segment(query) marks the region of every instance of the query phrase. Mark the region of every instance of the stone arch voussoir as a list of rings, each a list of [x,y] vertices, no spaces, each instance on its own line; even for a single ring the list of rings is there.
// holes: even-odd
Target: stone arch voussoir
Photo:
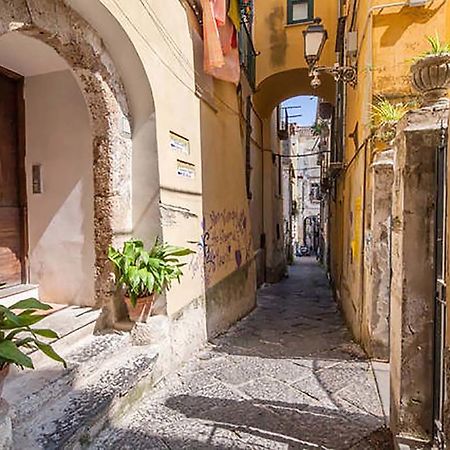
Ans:
[[[125,91],[113,62],[98,35],[87,22],[61,0],[6,0],[0,11],[0,35],[15,31],[39,40],[53,48],[70,66],[78,81],[90,113],[93,151],[94,194],[95,264],[96,279],[95,284],[96,305],[103,307],[99,328],[112,327],[115,320],[113,277],[107,259],[108,246],[124,239],[129,235],[131,228],[131,138],[122,132],[123,122],[129,120],[129,113]]]

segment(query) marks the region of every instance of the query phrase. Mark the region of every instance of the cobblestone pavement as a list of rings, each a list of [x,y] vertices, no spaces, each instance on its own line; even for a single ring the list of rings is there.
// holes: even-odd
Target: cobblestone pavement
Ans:
[[[301,449],[390,449],[389,434],[384,427],[385,421],[372,368],[359,347],[353,343],[333,300],[325,274],[312,258],[303,258],[290,269],[290,277],[277,284],[262,288],[258,294],[258,308],[224,335],[216,339],[180,371],[169,378],[118,423],[104,431],[90,448],[99,449]]]

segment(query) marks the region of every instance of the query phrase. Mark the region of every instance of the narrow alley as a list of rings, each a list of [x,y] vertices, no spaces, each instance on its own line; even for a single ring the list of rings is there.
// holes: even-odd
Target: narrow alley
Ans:
[[[177,373],[170,376],[117,423],[111,424],[103,431],[92,445],[92,449],[284,449],[391,449],[385,427],[386,419],[372,365],[357,345],[352,342],[335,303],[324,271],[311,256],[298,259],[290,269],[290,276],[279,283],[264,287],[259,292],[257,309],[227,333],[217,338]]]

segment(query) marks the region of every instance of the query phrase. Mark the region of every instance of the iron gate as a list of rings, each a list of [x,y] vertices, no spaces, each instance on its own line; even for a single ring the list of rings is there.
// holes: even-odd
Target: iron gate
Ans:
[[[437,186],[436,209],[435,236],[435,255],[436,273],[435,280],[436,284],[435,299],[434,342],[434,385],[433,408],[433,433],[434,447],[441,450],[446,448],[445,438],[443,426],[444,420],[445,379],[444,366],[444,355],[446,324],[446,252],[447,189],[447,132],[442,123],[441,129],[440,142],[438,147],[436,157],[436,178]]]

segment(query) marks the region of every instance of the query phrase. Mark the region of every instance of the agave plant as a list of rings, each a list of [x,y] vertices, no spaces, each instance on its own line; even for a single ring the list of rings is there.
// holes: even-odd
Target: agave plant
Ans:
[[[403,102],[394,103],[381,96],[378,96],[376,103],[371,105],[372,110],[371,115],[372,123],[375,130],[375,136],[381,140],[387,142],[393,139],[395,135],[395,126],[403,117],[410,108],[412,106]]]
[[[35,327],[45,316],[38,312],[51,309],[51,306],[32,298],[20,301],[9,307],[0,305],[0,370],[9,365],[15,365],[20,368],[34,368],[32,360],[29,355],[33,351],[37,350],[43,353],[50,358],[61,363],[66,367],[66,361],[55,352],[51,345],[45,342],[41,338],[58,339],[57,333],[52,330]]]
[[[442,42],[437,32],[436,32],[435,36],[427,36],[427,40],[431,47],[428,51],[424,52],[421,56],[422,58],[428,56],[440,56],[450,54],[450,43]]]
[[[174,280],[179,281],[183,273],[181,269],[185,264],[181,263],[179,258],[193,253],[193,251],[186,248],[173,246],[165,243],[161,243],[157,240],[149,250],[145,250],[142,240],[132,239],[124,243],[122,251],[110,246],[108,256],[109,260],[114,264],[116,271],[116,278],[118,285],[124,285],[126,289],[126,294],[130,299],[134,308],[138,298],[146,297],[156,293],[160,293],[164,290],[169,288]]]

